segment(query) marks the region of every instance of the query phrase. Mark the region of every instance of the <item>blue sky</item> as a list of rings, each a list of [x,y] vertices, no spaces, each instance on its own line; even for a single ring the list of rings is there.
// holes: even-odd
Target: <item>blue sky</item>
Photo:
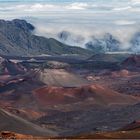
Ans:
[[[92,36],[100,36],[105,33],[108,32],[112,34],[118,38],[123,42],[125,42],[125,47],[127,44],[127,42],[134,33],[140,31],[140,0],[0,0],[0,18],[9,20],[17,18],[25,19],[35,25],[36,29],[35,33],[41,35],[48,37],[57,37],[57,33],[66,30],[72,32],[76,36],[83,35],[86,41]],[[80,42],[82,43],[78,45],[82,45],[84,43]]]

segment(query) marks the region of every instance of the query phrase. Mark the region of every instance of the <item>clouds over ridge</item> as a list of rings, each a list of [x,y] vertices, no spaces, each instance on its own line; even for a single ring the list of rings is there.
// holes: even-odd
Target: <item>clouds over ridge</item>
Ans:
[[[0,0],[0,14],[0,18],[8,19],[19,18],[25,19],[30,22],[36,26],[36,34],[41,35],[48,37],[55,37],[56,39],[58,33],[65,30],[71,32],[75,37],[81,35],[82,35],[85,40],[82,41],[86,41],[92,36],[100,36],[105,33],[108,32],[112,34],[117,38],[123,42],[127,42],[135,32],[140,31],[140,16],[139,18],[140,10],[140,0],[58,0],[17,0],[14,2],[6,2],[11,0],[3,0],[5,2],[1,2],[2,0]],[[83,44],[81,41],[79,45]],[[74,40],[73,38],[70,40]]]

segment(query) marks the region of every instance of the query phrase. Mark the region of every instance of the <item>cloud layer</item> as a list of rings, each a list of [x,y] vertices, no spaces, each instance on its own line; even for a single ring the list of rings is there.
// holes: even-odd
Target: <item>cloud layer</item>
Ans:
[[[135,33],[140,31],[140,0],[86,0],[88,1],[82,0],[25,0],[0,0],[0,18],[9,20],[15,18],[21,18],[27,20],[36,26],[35,34],[42,35],[48,37],[54,37],[58,39],[57,34],[63,31],[67,31],[72,34],[71,38],[66,43],[81,46],[93,36],[97,36],[99,37],[106,33],[110,33],[122,42],[124,43],[124,48],[129,48],[128,41]],[[78,42],[76,38],[82,37],[82,41]]]

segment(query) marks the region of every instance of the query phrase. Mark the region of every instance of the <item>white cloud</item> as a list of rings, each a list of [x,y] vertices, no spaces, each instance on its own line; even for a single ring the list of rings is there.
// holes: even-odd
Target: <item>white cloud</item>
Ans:
[[[126,20],[118,20],[114,22],[116,25],[131,25],[136,24],[136,21]]]
[[[128,7],[119,7],[112,9],[115,11],[120,11],[127,10],[133,8],[130,6],[126,6]]]
[[[140,4],[140,0],[131,0],[131,3],[134,5]]]
[[[75,9],[79,10],[83,10],[88,8],[90,6],[86,3],[79,3],[75,2],[77,3],[73,3],[67,6],[66,5],[66,9],[74,9],[77,10]]]
[[[45,0],[43,2],[35,1],[29,2],[26,0],[26,2],[14,3],[4,4],[0,2],[0,18],[8,19],[17,18],[28,19],[26,20],[36,26],[36,34],[41,35],[48,37],[56,37],[57,33],[63,31],[68,31],[72,33],[75,38],[70,40],[74,40],[77,36],[81,35],[85,38],[86,42],[89,38],[89,37],[93,35],[97,36],[101,36],[105,33],[108,32],[116,36],[123,42],[127,42],[132,35],[134,33],[140,30],[139,27],[140,20],[139,13],[140,15],[140,10],[139,6],[140,0],[84,0],[71,0],[71,2],[66,2],[62,3],[55,0],[57,2],[45,2]],[[30,20],[34,18],[34,21]],[[127,46],[129,45],[124,45]]]
[[[27,8],[23,10],[28,11],[44,11],[51,10],[59,8],[58,6],[50,4],[43,4],[45,5],[37,3],[36,4],[25,7]]]

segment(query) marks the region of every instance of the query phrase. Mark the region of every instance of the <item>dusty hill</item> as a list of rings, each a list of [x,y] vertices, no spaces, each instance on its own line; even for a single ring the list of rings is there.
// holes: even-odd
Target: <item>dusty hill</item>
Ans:
[[[43,70],[38,72],[37,75],[37,79],[45,83],[46,85],[51,86],[66,87],[75,87],[83,85],[87,85],[88,83],[89,82],[84,79],[80,77],[79,76],[69,72],[63,69],[45,69]]]
[[[127,58],[127,59],[122,62],[122,66],[130,68],[135,68],[133,67],[137,68],[135,67],[140,68],[140,55],[133,55]]]
[[[86,101],[86,100],[92,104],[95,104],[103,106],[122,105],[134,104],[139,102],[140,100],[140,99],[132,96],[124,95],[121,94],[107,88],[103,87],[99,85],[91,85],[89,86],[84,86],[75,88],[71,88],[53,87],[46,87],[40,88],[34,91],[34,95],[38,102],[43,106],[52,105],[67,104],[78,103],[76,102]]]

